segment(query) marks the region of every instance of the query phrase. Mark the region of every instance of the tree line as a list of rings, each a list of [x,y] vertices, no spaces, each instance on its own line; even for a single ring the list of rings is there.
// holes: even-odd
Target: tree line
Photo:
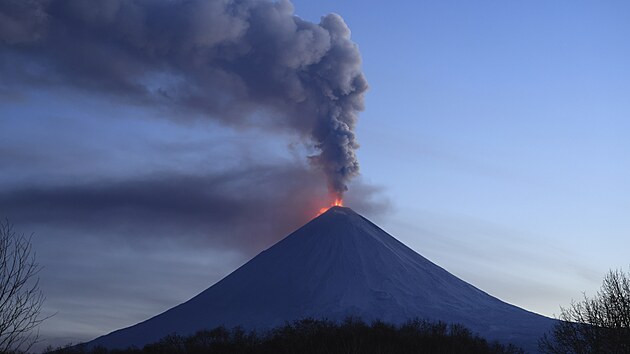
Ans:
[[[264,333],[245,331],[241,328],[227,329],[223,327],[198,332],[190,336],[170,335],[155,343],[146,345],[142,348],[130,348],[122,350],[110,350],[100,347],[88,349],[84,346],[66,347],[48,351],[49,354],[208,354],[294,354],[298,353],[309,354],[371,354],[394,353],[495,354],[514,354],[525,353],[514,345],[507,345],[489,341],[476,335],[462,325],[453,325],[416,320],[397,326],[378,321],[368,324],[358,319],[349,318],[340,323],[323,320],[306,319],[286,324]]]

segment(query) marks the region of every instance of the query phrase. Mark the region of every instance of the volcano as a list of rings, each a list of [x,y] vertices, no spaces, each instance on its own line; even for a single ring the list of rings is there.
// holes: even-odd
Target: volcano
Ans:
[[[515,344],[529,351],[536,351],[537,340],[554,325],[555,320],[530,312],[497,299],[456,277],[418,254],[365,218],[346,207],[333,207],[277,243],[192,299],[145,321],[98,338],[87,344],[91,347],[100,345],[109,348],[140,347],[173,333],[185,335],[222,325],[228,327],[241,326],[246,329],[265,330],[294,320],[309,318],[340,321],[349,316],[358,317],[368,322],[376,319],[399,325],[414,318],[462,324],[486,339]]]

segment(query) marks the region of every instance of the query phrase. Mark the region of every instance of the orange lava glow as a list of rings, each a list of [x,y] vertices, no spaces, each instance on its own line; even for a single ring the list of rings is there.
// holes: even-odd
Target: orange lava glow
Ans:
[[[318,216],[324,213],[332,207],[337,206],[343,206],[343,200],[339,198],[336,198],[331,204],[330,206],[326,207],[320,209],[316,216]]]

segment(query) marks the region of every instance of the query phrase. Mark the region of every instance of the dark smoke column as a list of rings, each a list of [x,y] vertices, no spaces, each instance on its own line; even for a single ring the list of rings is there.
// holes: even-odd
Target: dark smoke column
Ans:
[[[361,59],[357,46],[350,39],[350,32],[340,16],[332,14],[323,18],[320,25],[330,33],[332,43],[330,52],[316,67],[315,81],[320,89],[321,101],[317,123],[313,130],[312,137],[321,153],[316,156],[312,157],[312,161],[323,169],[327,177],[329,190],[337,199],[342,199],[344,193],[347,189],[347,181],[359,174],[359,163],[356,156],[355,151],[359,146],[356,140],[354,130],[358,117],[358,112],[364,109],[364,94],[368,87],[367,82],[360,69]]]
[[[358,147],[354,132],[358,112],[362,110],[367,83],[361,71],[361,58],[357,45],[351,41],[349,30],[341,17],[335,14],[324,16],[318,24],[303,20],[294,15],[293,5],[287,0],[98,0],[0,0],[0,89],[9,90],[26,85],[64,87],[112,97],[118,96],[128,102],[171,110],[174,120],[193,115],[215,120],[234,127],[253,126],[271,131],[288,130],[313,143],[320,153],[310,157],[311,162],[325,173],[331,193],[340,199],[350,179],[358,174],[359,166],[355,153]]]

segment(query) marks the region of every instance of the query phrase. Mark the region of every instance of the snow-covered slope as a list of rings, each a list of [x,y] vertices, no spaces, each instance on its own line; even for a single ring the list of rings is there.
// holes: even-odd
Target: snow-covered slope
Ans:
[[[348,208],[334,207],[261,253],[231,274],[190,300],[146,321],[95,339],[89,345],[101,345],[111,348],[143,345],[157,340],[171,333],[191,334],[201,329],[215,327],[220,325],[262,329],[283,324],[287,321],[308,317],[340,320],[350,315],[359,316],[368,321],[378,319],[394,323],[400,323],[415,318],[461,323],[484,337],[517,344],[534,351],[537,339],[553,325],[553,320],[505,303],[464,282],[418,254],[363,217]]]

